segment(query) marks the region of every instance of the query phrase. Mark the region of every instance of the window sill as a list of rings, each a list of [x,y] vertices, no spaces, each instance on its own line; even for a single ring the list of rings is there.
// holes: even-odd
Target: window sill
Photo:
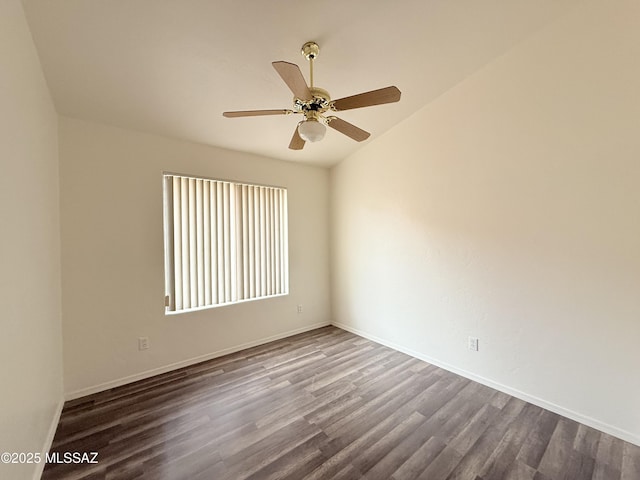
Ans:
[[[179,310],[175,311],[165,310],[165,315],[170,316],[206,310],[213,309],[246,303],[255,301],[272,299],[273,298],[281,297],[289,295],[287,291],[286,293],[276,294],[265,296],[258,297],[236,301],[223,303],[214,305],[210,305]]]

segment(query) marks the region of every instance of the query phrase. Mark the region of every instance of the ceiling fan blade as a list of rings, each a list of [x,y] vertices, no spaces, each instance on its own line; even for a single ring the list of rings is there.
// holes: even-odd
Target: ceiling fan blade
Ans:
[[[283,61],[278,61],[276,62],[272,62],[273,67],[278,73],[296,97],[302,100],[312,100],[312,95],[309,89],[298,65]]]
[[[276,110],[262,110],[240,111],[235,111],[223,112],[223,116],[228,118],[243,117],[257,116],[274,115],[285,115],[293,113],[293,110],[283,109]]]
[[[365,140],[370,137],[370,133],[363,130],[348,122],[336,117],[328,117],[328,126],[340,132],[356,141],[360,142]]]
[[[297,125],[295,129],[290,143],[289,148],[293,150],[302,150],[305,144],[305,140],[304,140],[299,136]]]
[[[339,111],[390,103],[397,102],[400,100],[401,94],[400,90],[394,86],[388,87],[359,94],[339,99],[332,102],[333,108],[334,110]]]

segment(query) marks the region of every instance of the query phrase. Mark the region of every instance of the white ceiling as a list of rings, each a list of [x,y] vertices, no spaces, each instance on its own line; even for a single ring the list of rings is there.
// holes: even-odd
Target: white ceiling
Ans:
[[[364,144],[377,137],[498,56],[530,36],[580,0],[270,0],[24,0],[27,15],[56,106],[60,114],[276,158],[320,165],[333,165]],[[299,64],[308,80],[308,63],[300,54],[300,46],[309,39],[319,43],[321,51],[314,70],[315,85],[327,89],[334,99],[395,84],[403,93],[399,103],[342,112],[338,116],[372,133],[370,139],[360,144],[330,129],[322,142],[306,145],[303,151],[292,151],[287,148],[299,116],[283,116],[226,119],[220,114],[227,110],[291,108],[292,95],[270,64],[277,59]]]

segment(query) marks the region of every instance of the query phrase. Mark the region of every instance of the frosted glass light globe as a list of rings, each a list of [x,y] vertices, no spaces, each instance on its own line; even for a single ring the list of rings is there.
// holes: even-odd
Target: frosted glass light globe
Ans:
[[[311,119],[300,122],[298,126],[298,133],[302,139],[308,142],[316,142],[322,140],[326,132],[326,128],[324,124],[321,123],[314,119]]]

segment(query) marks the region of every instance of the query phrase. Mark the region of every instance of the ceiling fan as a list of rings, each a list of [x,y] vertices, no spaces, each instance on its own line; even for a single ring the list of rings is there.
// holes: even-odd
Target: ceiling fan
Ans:
[[[397,87],[392,86],[347,97],[332,101],[329,94],[326,90],[313,86],[313,63],[319,53],[319,46],[314,42],[307,42],[302,47],[301,53],[310,62],[310,85],[308,86],[299,67],[295,64],[283,61],[276,61],[271,64],[293,93],[293,109],[237,111],[224,112],[223,116],[230,118],[256,116],[300,114],[304,115],[304,119],[298,123],[288,148],[295,150],[302,150],[306,141],[313,142],[321,141],[326,131],[325,124],[358,142],[366,140],[371,134],[350,123],[327,113],[395,102],[400,100],[401,92]]]

